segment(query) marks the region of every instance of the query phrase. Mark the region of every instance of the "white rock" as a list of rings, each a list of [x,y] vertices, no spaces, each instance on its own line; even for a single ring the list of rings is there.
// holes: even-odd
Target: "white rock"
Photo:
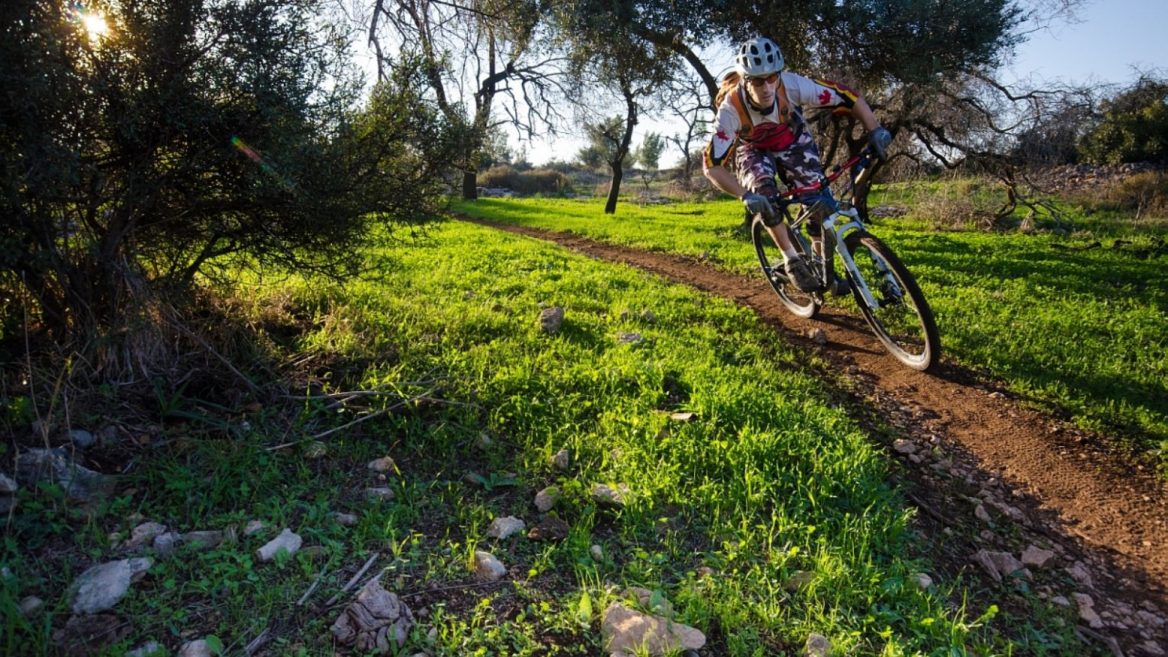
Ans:
[[[557,486],[549,486],[537,493],[535,497],[534,504],[539,511],[545,513],[551,510],[559,500],[560,496],[560,492]]]
[[[201,639],[185,643],[181,648],[179,653],[179,657],[212,657],[212,652],[210,646],[206,640]]]
[[[822,346],[827,344],[827,338],[825,332],[820,328],[813,328],[808,330],[807,335],[808,338],[817,344]]]
[[[1102,620],[1094,609],[1094,601],[1089,595],[1081,593],[1075,593],[1071,595],[1075,600],[1077,605],[1080,619],[1087,623],[1093,629],[1101,629],[1104,625]]]
[[[332,625],[331,630],[338,642],[344,645],[352,645],[365,654],[369,653],[386,654],[404,645],[415,622],[413,615],[409,609],[396,594],[386,591],[381,585],[378,577],[366,584],[358,594],[354,602],[349,605]]]
[[[147,522],[137,525],[131,532],[131,536],[126,543],[126,547],[133,548],[153,542],[156,537],[166,532],[168,528],[164,525],[156,522]]]
[[[1009,553],[988,551],[983,549],[978,551],[974,556],[975,561],[981,565],[994,580],[1000,582],[1004,578],[1021,571],[1023,576],[1029,579],[1029,572],[1025,570],[1024,565]]]
[[[298,535],[286,527],[279,535],[257,550],[256,554],[261,562],[268,562],[274,559],[279,550],[286,550],[289,556],[295,554],[300,548],[302,544],[302,538]]]
[[[828,657],[831,650],[831,645],[829,640],[825,637],[819,634],[811,633],[806,642],[804,652],[805,657]]]
[[[618,344],[627,344],[634,345],[643,342],[644,338],[639,332],[619,332],[616,338]]]
[[[114,491],[115,482],[113,478],[88,469],[71,460],[63,449],[38,449],[25,450],[18,456],[16,466],[16,480],[26,485],[33,486],[42,481],[58,483],[70,499],[87,503],[107,496]]]
[[[906,455],[915,453],[918,449],[918,447],[913,441],[903,438],[899,438],[894,441],[892,446],[894,451]]]
[[[930,576],[924,573],[917,573],[911,576],[911,577],[916,583],[919,589],[924,590],[928,589],[933,585],[933,581]]]
[[[1089,570],[1083,562],[1079,561],[1073,564],[1069,567],[1065,569],[1070,576],[1082,585],[1088,588],[1093,588],[1093,580]]]
[[[339,512],[334,512],[329,515],[338,523],[343,526],[355,526],[359,521],[358,515]]]
[[[10,495],[16,493],[19,487],[16,481],[4,474],[0,472],[0,495]]]
[[[1045,567],[1050,560],[1054,558],[1055,554],[1053,551],[1045,550],[1033,545],[1029,545],[1020,557],[1023,564],[1030,567],[1041,568]]]
[[[79,429],[71,429],[68,434],[69,438],[73,445],[80,449],[86,449],[94,445],[96,440],[93,434],[87,430]]]
[[[611,654],[633,654],[642,649],[652,656],[660,656],[672,651],[700,650],[705,644],[707,638],[697,629],[659,617],[639,612],[618,603],[612,603],[604,613],[601,630],[604,649]]]
[[[153,560],[149,558],[135,558],[105,563],[89,568],[73,584],[74,595],[72,605],[72,609],[75,614],[95,614],[112,608],[128,593],[131,583],[141,577],[153,564]]]
[[[1070,607],[1071,603],[1065,596],[1059,595],[1051,598],[1051,603],[1061,606],[1066,607]]]
[[[984,522],[988,524],[992,524],[992,519],[984,505],[979,504],[975,509],[974,513],[975,517]]]
[[[539,316],[539,324],[542,331],[549,334],[555,334],[560,328],[564,319],[565,313],[563,307],[553,307],[542,310]]]
[[[396,467],[393,459],[388,456],[384,456],[368,463],[368,469],[376,472],[383,473],[394,471]]]
[[[495,581],[506,575],[506,568],[498,559],[489,553],[482,551],[475,551],[474,555],[475,565],[475,574],[481,579],[488,581]]]
[[[217,530],[203,530],[201,531],[193,531],[182,535],[182,542],[196,549],[202,550],[213,549],[222,543],[224,539],[224,532]]]
[[[491,524],[486,534],[489,537],[502,540],[524,529],[525,525],[524,521],[513,516],[496,518]]]
[[[22,599],[19,603],[18,609],[21,615],[27,618],[32,616],[39,612],[44,606],[44,602],[41,598],[34,596],[29,596]]]
[[[568,471],[570,464],[570,455],[567,449],[561,449],[551,457],[551,465],[556,469],[560,471]]]
[[[153,546],[156,553],[161,556],[166,556],[171,554],[178,548],[182,541],[181,535],[176,532],[166,532],[155,537],[153,542]]]
[[[674,422],[685,423],[692,422],[696,417],[696,413],[692,412],[675,412],[671,414],[669,419]]]
[[[1139,646],[1145,653],[1151,657],[1162,657],[1166,654],[1163,648],[1159,644],[1151,640],[1149,640],[1144,642]]]
[[[625,506],[628,494],[630,489],[626,484],[618,484],[615,488],[604,484],[594,484],[591,491],[591,495],[594,501],[601,506],[613,508],[620,508]]]
[[[590,554],[593,560],[598,562],[604,560],[604,554],[602,546],[595,544],[590,547]]]
[[[374,501],[387,501],[395,499],[395,494],[393,490],[387,487],[372,487],[365,490],[367,499]]]
[[[257,520],[249,520],[243,531],[244,536],[250,537],[266,529],[267,525],[263,521]]]

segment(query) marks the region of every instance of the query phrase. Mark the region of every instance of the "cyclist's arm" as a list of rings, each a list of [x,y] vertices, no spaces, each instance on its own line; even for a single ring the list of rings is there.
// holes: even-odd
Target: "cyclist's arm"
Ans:
[[[704,171],[705,176],[720,190],[737,198],[740,199],[749,191],[738,182],[737,177],[724,166],[720,165],[716,165],[706,168]]]
[[[787,71],[783,76],[784,83],[791,93],[792,99],[798,105],[821,109],[829,109],[834,113],[849,114],[859,120],[865,129],[870,132],[879,127],[879,123],[867,102],[860,93],[842,84],[822,79],[810,79]]]
[[[736,176],[723,164],[732,157],[738,142],[738,134],[741,123],[736,111],[725,101],[717,112],[710,140],[703,154],[703,173],[718,189],[740,199],[749,191],[740,184]]]

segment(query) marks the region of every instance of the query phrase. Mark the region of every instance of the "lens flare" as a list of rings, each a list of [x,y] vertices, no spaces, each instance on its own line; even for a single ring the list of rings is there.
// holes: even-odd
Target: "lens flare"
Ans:
[[[260,166],[261,171],[268,175],[284,188],[291,191],[295,191],[295,184],[290,180],[283,176],[259,153],[238,136],[232,136],[230,141],[233,146],[249,159]]]

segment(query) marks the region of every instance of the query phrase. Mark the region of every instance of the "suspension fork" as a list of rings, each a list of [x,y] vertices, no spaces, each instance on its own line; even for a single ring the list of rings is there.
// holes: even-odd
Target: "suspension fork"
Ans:
[[[857,291],[867,306],[874,311],[879,310],[880,304],[872,293],[867,281],[861,275],[855,262],[845,245],[846,236],[855,231],[863,231],[864,227],[857,217],[848,212],[837,211],[821,222],[821,241],[824,254],[825,281],[830,288],[834,281],[834,255],[833,251],[837,252],[850,280],[853,289]],[[843,223],[837,225],[837,221],[843,219]]]

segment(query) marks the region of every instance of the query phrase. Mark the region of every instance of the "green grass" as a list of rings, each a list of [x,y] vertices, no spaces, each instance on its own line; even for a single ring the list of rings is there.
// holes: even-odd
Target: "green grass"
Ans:
[[[325,601],[376,550],[385,585],[428,614],[402,654],[428,650],[437,655],[598,655],[600,614],[626,585],[644,586],[672,601],[680,620],[706,631],[718,653],[739,656],[798,652],[811,631],[830,637],[836,654],[924,655],[1085,654],[1068,612],[1048,607],[1008,585],[991,596],[1033,604],[1037,620],[1026,626],[996,616],[985,594],[953,579],[923,592],[911,582],[914,572],[937,572],[924,551],[881,448],[824,392],[828,387],[802,366],[809,356],[782,343],[752,313],[731,303],[539,242],[452,222],[432,229],[427,239],[382,250],[371,273],[341,288],[314,281],[252,286],[242,292],[260,316],[278,308],[307,319],[312,328],[287,349],[298,357],[320,356],[325,391],[361,388],[399,393],[368,405],[366,412],[423,392],[431,400],[324,438],[324,456],[303,448],[269,453],[264,446],[302,438],[353,420],[357,411],[328,409],[324,400],[293,401],[294,416],[271,408],[228,417],[228,431],[205,423],[169,424],[163,430],[169,446],[133,469],[119,499],[87,516],[43,492],[24,491],[2,555],[13,574],[0,595],[8,654],[49,654],[49,631],[67,618],[66,584],[90,564],[110,557],[113,531],[126,532],[139,521],[132,513],[188,531],[239,525],[254,518],[298,531],[313,550],[261,566],[252,554],[272,533],[159,561],[116,610],[132,624],[129,636],[101,654],[117,655],[151,637],[174,649],[186,639],[215,636],[233,653],[270,625],[273,654],[331,654],[329,627],[337,612],[314,616],[294,603],[318,576],[323,582],[313,601]],[[490,519],[514,513],[534,525],[533,493],[553,483],[565,494],[556,512],[572,529],[558,545],[511,538],[504,545],[484,536]],[[490,549],[512,569],[504,585],[477,586],[466,568],[474,549]],[[391,502],[367,502],[361,490],[378,482],[364,463],[389,453],[401,471],[386,482],[398,496]],[[598,508],[588,494],[596,482],[629,484],[630,504],[619,512]],[[50,610],[40,623],[19,618],[11,605],[29,593],[46,598]],[[566,308],[564,325],[556,335],[543,335],[536,323],[541,308],[556,305]],[[556,471],[547,459],[562,448],[573,455],[569,472]],[[333,510],[360,514],[358,526],[344,528],[329,518]],[[693,411],[697,420],[684,424],[668,419],[672,410]],[[799,570],[812,575],[798,591],[785,586]],[[199,408],[194,398],[168,399],[174,410]],[[462,480],[472,470],[493,485],[475,488]],[[636,332],[641,341],[622,345],[620,335]]]
[[[1113,434],[1143,453],[1161,453],[1161,463],[1168,465],[1168,275],[1162,257],[1142,260],[1131,252],[1157,236],[1155,230],[1132,237],[1129,228],[1118,227],[1110,233],[1077,233],[1070,238],[1012,233],[926,231],[927,220],[910,208],[908,218],[878,221],[871,228],[894,248],[918,278],[936,315],[945,352],[955,360],[1003,379],[1012,390],[1089,428]],[[456,204],[455,211],[491,220],[571,232],[622,245],[707,258],[728,270],[746,274],[757,270],[752,247],[746,237],[733,229],[741,222],[740,205],[729,200],[704,204],[642,207],[623,203],[615,216],[603,215],[600,203],[544,200],[488,200]],[[902,202],[910,197],[901,189],[890,195]],[[1116,243],[1112,234],[1122,234],[1132,244]],[[1100,237],[1101,247],[1079,250]]]

